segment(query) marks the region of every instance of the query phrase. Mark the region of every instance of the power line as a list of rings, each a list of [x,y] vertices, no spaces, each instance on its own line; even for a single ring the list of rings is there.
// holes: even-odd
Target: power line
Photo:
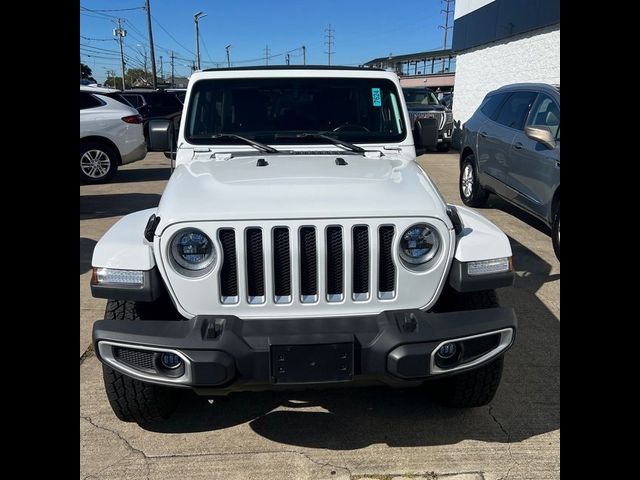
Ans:
[[[144,7],[134,7],[130,8],[114,9],[90,9],[81,6],[81,8],[94,12],[111,12],[130,11],[135,10],[144,9]]]
[[[86,37],[82,35],[79,37],[89,41],[111,41],[114,39],[112,38],[107,38],[103,39]]]
[[[448,30],[453,28],[453,25],[449,25],[449,15],[454,12],[451,8],[451,4],[454,3],[454,0],[442,0],[446,3],[446,8],[440,12],[445,14],[445,26],[440,25],[439,28],[442,28],[444,31],[444,36],[443,49],[446,50],[447,48],[447,38]]]
[[[191,51],[179,42],[162,24],[160,24],[158,20],[153,16],[152,17],[152,18],[157,25],[171,38],[180,46],[186,51],[191,54],[195,56],[194,52]]]
[[[269,65],[270,51],[269,46],[267,45],[264,50],[265,54],[265,57],[266,65]]]
[[[331,28],[331,24],[329,24],[327,29],[326,27],[325,32],[329,32],[324,34],[326,39],[327,37],[327,41],[325,41],[325,45],[328,45],[328,51],[324,52],[328,54],[328,64],[330,67],[331,63],[332,47],[334,42],[333,41],[334,36],[333,35],[334,30]]]
[[[97,13],[99,16],[111,19],[116,19],[117,17],[103,13],[99,12],[99,11],[87,8],[81,5],[80,4],[80,9],[90,12],[95,13]]]

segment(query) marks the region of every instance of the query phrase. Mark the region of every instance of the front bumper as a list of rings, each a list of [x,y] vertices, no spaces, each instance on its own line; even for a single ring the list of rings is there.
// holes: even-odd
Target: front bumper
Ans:
[[[393,386],[417,386],[431,377],[453,374],[477,367],[504,353],[513,344],[517,322],[514,312],[509,307],[446,313],[426,313],[420,310],[386,311],[374,316],[332,317],[317,319],[275,319],[247,320],[225,315],[204,315],[183,321],[138,321],[100,320],[95,322],[93,329],[94,349],[102,362],[127,375],[147,382],[195,389],[200,394],[223,394],[233,391],[275,389],[303,384],[326,384],[382,383]],[[137,354],[157,359],[163,352],[176,353],[185,363],[178,376],[174,372],[166,375],[152,368],[137,368],[117,357],[119,349]],[[440,368],[434,363],[435,353],[442,344],[450,340],[457,340],[462,347],[475,352],[475,357],[452,368]],[[277,373],[278,361],[287,361],[285,351],[292,352],[289,367],[304,377],[292,380]],[[338,365],[326,353],[332,349],[344,359],[344,365]],[[317,346],[324,346],[321,354],[312,353]],[[480,343],[486,347],[484,352],[479,350]],[[343,371],[344,375],[337,373],[336,366]],[[332,371],[322,372],[323,365]]]

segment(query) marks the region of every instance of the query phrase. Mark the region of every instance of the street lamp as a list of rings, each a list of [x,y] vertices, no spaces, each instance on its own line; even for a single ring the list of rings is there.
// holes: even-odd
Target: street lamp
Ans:
[[[231,47],[231,44],[230,44],[226,46],[225,47],[227,60],[228,68],[230,68],[230,55],[229,51]]]
[[[199,38],[199,20],[207,16],[207,13],[199,12],[194,15],[195,30],[196,52],[196,66],[199,71],[200,69],[200,61]]]

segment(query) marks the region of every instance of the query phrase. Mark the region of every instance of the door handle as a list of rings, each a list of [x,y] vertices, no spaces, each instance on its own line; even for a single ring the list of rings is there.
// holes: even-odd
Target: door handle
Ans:
[[[485,138],[487,137],[487,133],[485,132],[481,132],[480,135],[481,137]]]
[[[523,148],[523,144],[521,142],[517,142],[514,144],[514,148],[517,149],[521,149]]]

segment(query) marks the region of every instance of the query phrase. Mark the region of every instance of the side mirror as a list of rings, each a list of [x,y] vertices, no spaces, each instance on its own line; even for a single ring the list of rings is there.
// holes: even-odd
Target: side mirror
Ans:
[[[547,127],[542,127],[528,126],[524,128],[526,136],[536,141],[541,143],[550,149],[554,149],[556,146],[556,141],[552,133]]]
[[[173,133],[174,129],[173,125],[173,121],[168,119],[159,118],[157,119],[150,119],[148,126],[148,150],[158,152],[173,151],[174,147],[173,146]]]
[[[414,138],[414,143],[416,148],[421,148],[436,147],[438,142],[438,121],[434,118],[426,118],[424,119],[418,119],[415,124],[415,128],[413,132]]]

